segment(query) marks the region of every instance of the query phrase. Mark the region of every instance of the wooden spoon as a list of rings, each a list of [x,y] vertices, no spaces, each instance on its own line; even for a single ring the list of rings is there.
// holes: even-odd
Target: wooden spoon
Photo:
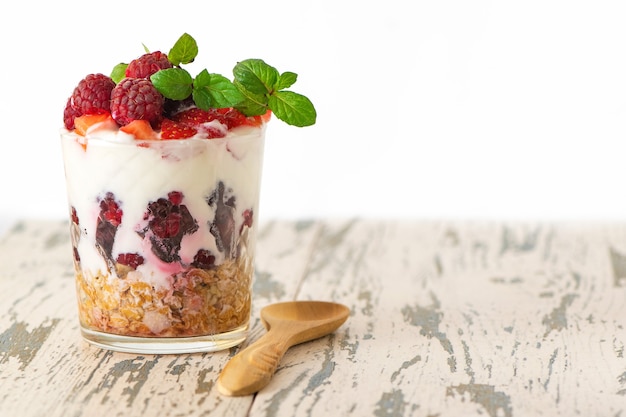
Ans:
[[[282,357],[291,346],[316,339],[331,333],[341,326],[348,318],[350,311],[346,306],[336,303],[317,301],[296,301],[273,304],[261,309],[261,320],[268,332],[255,342],[232,358],[223,369],[218,380],[218,389],[223,395],[239,396],[252,394],[259,391],[269,383]]]

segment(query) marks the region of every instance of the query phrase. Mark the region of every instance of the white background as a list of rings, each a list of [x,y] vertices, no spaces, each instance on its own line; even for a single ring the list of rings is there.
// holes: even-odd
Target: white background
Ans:
[[[198,39],[200,54],[190,72],[204,69],[230,76],[233,65],[244,58],[262,58],[282,71],[293,71],[300,75],[292,89],[308,96],[317,105],[318,123],[302,130],[274,120],[268,129],[261,204],[262,218],[359,217],[387,217],[496,219],[626,219],[626,1],[490,1],[326,0],[162,2],[128,1],[91,2],[62,0],[55,2],[3,2],[0,6],[0,36],[2,59],[0,67],[0,121],[2,125],[0,156],[0,231],[19,218],[65,218],[66,206],[63,169],[58,136],[64,104],[77,82],[89,73],[108,73],[117,62],[127,62],[143,53],[143,46],[166,52],[184,31]]]

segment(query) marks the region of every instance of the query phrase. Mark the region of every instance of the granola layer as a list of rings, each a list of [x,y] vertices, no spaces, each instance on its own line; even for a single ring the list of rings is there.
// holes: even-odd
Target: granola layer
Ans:
[[[100,272],[91,276],[78,269],[76,276],[80,321],[83,326],[92,330],[128,336],[153,337],[188,337],[217,334],[230,331],[247,324],[250,316],[252,267],[249,260],[242,257],[237,261],[227,261],[211,269],[190,268],[180,273],[171,276],[171,288],[156,288],[141,280],[140,274],[119,264],[117,270],[121,272],[120,276]]]

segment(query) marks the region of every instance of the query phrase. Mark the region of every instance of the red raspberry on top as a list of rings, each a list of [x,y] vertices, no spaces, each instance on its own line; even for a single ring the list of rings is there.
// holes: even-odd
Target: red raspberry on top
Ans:
[[[74,121],[76,117],[80,117],[82,114],[76,109],[72,105],[72,101],[71,97],[69,97],[64,110],[63,116],[64,124],[67,130],[71,130],[75,128]]]
[[[172,68],[172,64],[168,61],[167,55],[159,51],[147,53],[136,59],[130,62],[125,72],[126,77],[131,78],[148,78],[153,74],[162,69]]]
[[[164,97],[160,94],[149,80],[142,78],[125,78],[111,91],[111,115],[118,124],[122,126],[126,125],[134,120],[145,120],[156,126],[161,121],[164,101]]]
[[[84,115],[95,114],[102,114],[110,112],[110,101],[111,93],[115,86],[114,81],[108,76],[101,74],[89,74],[78,83],[68,101],[64,113],[64,123],[67,129],[72,129],[74,124],[74,118]]]

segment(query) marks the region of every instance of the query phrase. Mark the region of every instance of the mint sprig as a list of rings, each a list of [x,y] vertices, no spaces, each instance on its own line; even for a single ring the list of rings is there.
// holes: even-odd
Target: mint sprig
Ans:
[[[240,91],[232,82],[222,75],[216,74],[209,74],[207,70],[202,70],[193,81],[192,95],[193,99],[197,106],[206,110],[211,107],[218,108],[232,107],[241,102],[244,98]]]
[[[259,59],[249,59],[238,63],[234,68],[233,72],[235,79],[235,85],[246,95],[246,100],[236,106],[242,113],[250,112],[254,115],[263,114],[269,108],[276,117],[291,125],[301,127],[313,125],[316,120],[316,111],[311,101],[305,96],[285,89],[293,85],[297,79],[297,74],[290,72],[280,73],[273,67]]]
[[[164,97],[174,100],[184,100],[191,97],[197,107],[202,109],[235,107],[246,116],[264,115],[269,109],[279,119],[290,125],[301,127],[313,125],[316,121],[317,114],[312,102],[305,96],[288,90],[297,80],[297,74],[290,72],[279,73],[277,69],[259,59],[248,59],[237,63],[233,69],[233,81],[219,74],[209,73],[205,68],[194,78],[182,65],[192,63],[198,55],[198,45],[193,37],[185,33],[176,42],[167,55],[174,68],[163,69],[152,75],[150,79],[154,86]],[[117,84],[123,78],[127,64],[117,64],[111,76]]]
[[[196,106],[202,109],[234,107],[243,100],[243,96],[230,80],[218,74],[210,74],[206,69],[201,71],[194,79],[181,65],[188,64],[194,61],[198,53],[198,47],[194,38],[185,33],[177,41],[167,54],[169,60],[173,67],[161,70],[152,75],[150,79],[155,87],[164,97],[174,100],[184,100],[191,96]]]

